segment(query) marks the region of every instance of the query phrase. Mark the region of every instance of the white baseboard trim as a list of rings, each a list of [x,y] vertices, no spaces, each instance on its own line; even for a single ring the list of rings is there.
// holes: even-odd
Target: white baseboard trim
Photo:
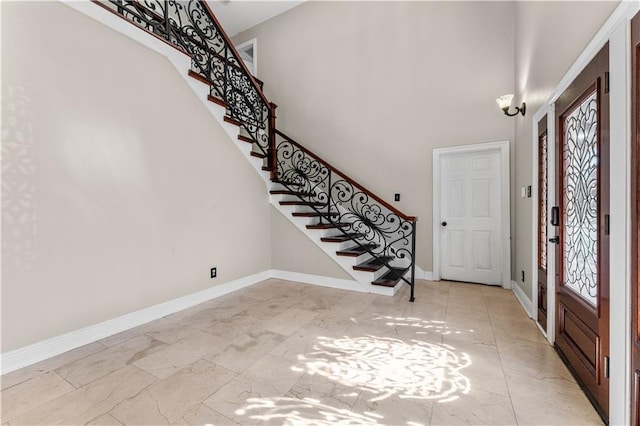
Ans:
[[[286,280],[327,287],[332,288],[341,289],[365,293],[370,292],[355,280],[342,279],[303,273],[293,272],[281,270],[270,270],[271,278]]]
[[[533,303],[526,295],[515,281],[512,281],[512,290],[517,299],[523,308],[530,318],[533,318]]]
[[[180,311],[252,285],[271,278],[271,271],[268,270],[229,282],[133,312],[55,337],[12,351],[0,355],[0,374],[5,374],[79,347]]]
[[[362,287],[357,281],[279,270],[267,270],[262,272],[251,275],[140,310],[119,316],[115,318],[44,340],[16,350],[0,354],[0,374],[9,373],[63,353],[172,314],[272,278],[358,292],[369,293],[368,289]],[[381,288],[381,294],[391,296],[395,293],[393,289]]]
[[[536,326],[537,326],[540,331],[545,337],[545,338],[549,339],[549,337],[546,330],[542,328],[542,327],[538,321],[535,321]],[[553,345],[553,342],[548,342],[552,345]]]
[[[415,278],[417,279],[433,281],[433,272],[431,271],[426,271],[422,269],[418,266],[416,266],[415,269]]]

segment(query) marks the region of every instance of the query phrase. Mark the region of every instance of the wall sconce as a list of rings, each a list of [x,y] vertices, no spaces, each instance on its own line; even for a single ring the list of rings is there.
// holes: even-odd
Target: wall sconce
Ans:
[[[526,103],[523,102],[520,107],[516,106],[516,111],[513,113],[509,113],[508,111],[511,105],[512,100],[514,95],[512,94],[507,94],[497,98],[496,101],[501,109],[502,109],[505,115],[510,116],[516,116],[519,112],[523,116],[525,115],[526,107]]]

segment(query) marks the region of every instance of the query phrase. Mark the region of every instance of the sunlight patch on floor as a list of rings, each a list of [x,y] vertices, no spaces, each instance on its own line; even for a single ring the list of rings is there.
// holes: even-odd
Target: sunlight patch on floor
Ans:
[[[292,369],[313,375],[318,374],[341,384],[374,394],[370,401],[379,401],[393,396],[410,399],[428,399],[441,401],[457,399],[461,394],[467,394],[470,390],[470,380],[462,373],[463,369],[471,365],[470,356],[464,353],[458,354],[449,346],[430,343],[413,339],[408,341],[392,338],[367,335],[362,337],[350,338],[337,338],[319,337],[313,351],[299,357],[301,363]]]
[[[418,318],[408,317],[397,317],[380,315],[373,320],[384,322],[385,325],[392,327],[404,327],[412,329],[416,335],[434,334],[439,335],[452,335],[461,334],[464,332],[474,333],[476,331],[473,328],[457,329],[447,325],[445,321],[431,320],[426,320]]]
[[[322,403],[316,399],[308,398],[300,399],[284,397],[280,398],[251,398],[247,400],[248,405],[236,413],[240,415],[245,415],[253,419],[263,421],[269,424],[296,425],[321,426],[346,425],[373,425],[384,424],[383,417],[378,414],[367,412],[360,414],[347,409],[333,407]],[[252,414],[252,412],[261,413],[263,414]]]

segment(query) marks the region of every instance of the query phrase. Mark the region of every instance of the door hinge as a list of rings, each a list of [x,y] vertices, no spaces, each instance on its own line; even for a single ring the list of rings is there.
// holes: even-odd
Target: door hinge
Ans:
[[[610,87],[610,83],[609,72],[607,71],[604,76],[604,93],[607,94],[609,93]]]
[[[603,371],[604,377],[608,379],[610,376],[610,363],[609,356],[605,356],[604,359]]]
[[[609,214],[605,214],[604,217],[604,234],[608,236],[609,234],[610,236],[610,216]]]

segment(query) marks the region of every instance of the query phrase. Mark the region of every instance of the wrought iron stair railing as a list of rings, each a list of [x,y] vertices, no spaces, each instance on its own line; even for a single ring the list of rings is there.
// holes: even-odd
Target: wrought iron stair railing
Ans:
[[[92,0],[92,1],[143,29],[191,57],[192,71],[210,87],[210,97],[216,102],[225,106],[230,121],[239,125],[250,140],[267,163],[265,169],[270,171],[271,180],[291,189],[302,202],[313,210],[319,221],[317,228],[333,228],[354,242],[351,253],[370,254],[370,263],[388,268],[384,278],[394,282],[402,280],[411,286],[410,300],[414,301],[416,218],[404,214],[307,149],[276,129],[276,105],[268,100],[262,89],[262,84],[249,71],[229,38],[206,2],[202,0]]]
[[[248,134],[254,141],[258,150],[269,158],[269,165],[273,162],[273,151],[269,150],[270,143],[269,136],[273,134],[276,105],[269,102],[262,90],[261,85],[249,71],[231,41],[205,1],[199,0],[180,1],[176,0],[92,0],[96,3],[115,13],[187,54],[191,57],[192,69],[210,83],[211,96],[225,103],[230,117],[240,122]]]
[[[416,217],[406,215],[309,150],[280,131],[276,129],[277,181],[289,189],[298,193],[297,197],[304,201],[316,214],[319,225],[330,225],[344,235],[354,236],[352,239],[359,254],[368,253],[380,265],[388,268],[386,275],[392,281],[402,280],[411,286],[411,301],[414,297]]]

